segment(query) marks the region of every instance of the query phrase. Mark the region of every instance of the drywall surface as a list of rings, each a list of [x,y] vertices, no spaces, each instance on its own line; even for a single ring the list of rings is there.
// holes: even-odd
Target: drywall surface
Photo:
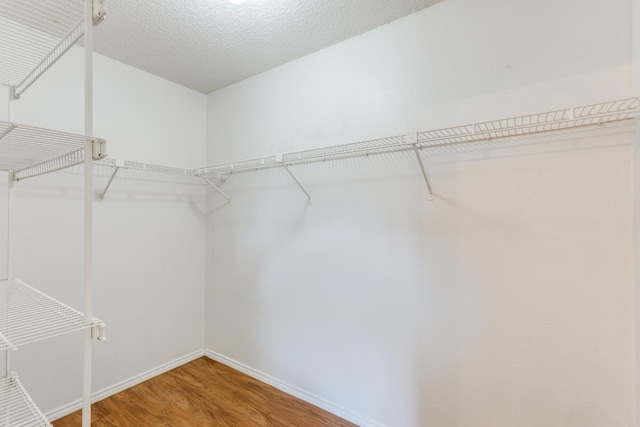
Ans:
[[[562,427],[633,426],[634,415],[633,241],[632,138],[628,124],[422,153],[436,200],[429,202],[415,155],[408,153],[297,166],[290,168],[314,198],[311,205],[284,170],[275,170],[233,175],[223,189],[234,198],[232,206],[213,193],[207,203],[207,275],[206,346],[212,351],[328,402],[327,406],[364,425],[474,427]],[[212,164],[579,105],[631,96],[629,0],[540,2],[448,0],[429,9],[209,95],[208,100],[208,162]]]
[[[204,288],[204,187],[188,182],[162,182],[162,177],[120,170],[104,201],[96,200],[94,207],[94,315],[103,319],[107,326],[108,342],[94,344],[94,391],[100,391],[203,348]],[[95,134],[108,140],[108,149],[112,157],[145,162],[190,167],[201,162],[204,155],[206,96],[98,55],[95,60]],[[15,276],[77,308],[83,307],[83,230],[82,169],[73,169],[15,183]],[[82,333],[21,348],[13,357],[14,365],[33,397],[46,413],[81,398]],[[83,51],[74,48],[15,104],[16,122],[83,133]],[[95,194],[101,193],[112,171],[106,167],[95,167]]]

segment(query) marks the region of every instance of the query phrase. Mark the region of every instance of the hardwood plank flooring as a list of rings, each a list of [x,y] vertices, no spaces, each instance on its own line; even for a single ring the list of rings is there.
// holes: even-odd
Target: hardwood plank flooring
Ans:
[[[92,405],[92,427],[189,427],[230,426],[355,427],[355,425],[213,360],[202,357],[103,400]],[[79,411],[54,422],[53,427],[81,427],[81,416]]]

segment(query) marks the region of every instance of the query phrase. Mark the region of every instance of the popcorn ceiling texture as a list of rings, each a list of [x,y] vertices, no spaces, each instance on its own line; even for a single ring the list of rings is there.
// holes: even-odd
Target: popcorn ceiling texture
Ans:
[[[96,52],[203,93],[208,93],[347,39],[428,7],[441,0],[404,0],[400,1],[374,0],[248,0],[243,5],[234,5],[225,0],[107,0],[108,15],[106,20],[96,28]]]

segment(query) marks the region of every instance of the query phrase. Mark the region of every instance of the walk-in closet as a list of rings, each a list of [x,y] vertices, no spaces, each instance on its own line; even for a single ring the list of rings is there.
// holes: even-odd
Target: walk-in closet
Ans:
[[[638,234],[636,218],[640,201],[640,6],[635,0],[514,2],[507,0],[304,0],[0,0],[0,365],[0,427],[170,426],[572,427],[631,427],[638,422]]]

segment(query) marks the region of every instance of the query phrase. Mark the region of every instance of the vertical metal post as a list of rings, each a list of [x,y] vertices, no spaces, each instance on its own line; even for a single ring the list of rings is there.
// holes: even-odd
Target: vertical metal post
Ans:
[[[6,362],[5,374],[5,378],[9,377],[11,374],[11,354],[13,350],[10,348],[8,348],[5,353],[6,353],[6,358],[5,362]]]
[[[634,399],[635,415],[635,426],[640,427],[640,121],[635,119],[633,133],[633,256],[633,279],[635,299],[634,303],[635,343],[635,381],[636,391]],[[640,97],[640,4],[636,1],[631,1],[631,67],[633,90],[633,96]]]
[[[6,269],[7,279],[13,279],[13,222],[14,200],[14,172],[10,170],[7,175],[7,239]],[[5,372],[7,378],[11,375],[11,355],[12,349],[9,347],[5,353],[5,365],[6,363]]]
[[[7,173],[7,243],[6,268],[7,279],[11,279],[13,276],[13,219],[14,193],[14,173],[11,171]],[[11,357],[12,349],[8,347],[5,353],[5,378],[9,378],[11,374]],[[3,407],[5,408],[5,412],[4,416],[6,425],[8,425],[10,416],[8,401],[9,401],[9,393],[6,389],[3,399]]]
[[[14,123],[16,121],[15,118],[15,86],[11,86],[9,87],[8,108],[8,114],[7,121]]]
[[[7,188],[7,240],[6,267],[6,271],[7,279],[13,279],[13,218],[14,196],[14,177],[13,172],[8,172],[7,177],[8,181]]]
[[[92,257],[93,253],[92,240],[92,219],[93,207],[92,203],[93,177],[93,141],[88,138],[85,142],[84,163],[84,319],[85,323],[90,323],[92,318]],[[85,135],[89,136],[93,135],[93,0],[85,0],[84,34],[85,32],[84,47],[85,70],[84,77],[84,97]],[[82,427],[90,427],[91,421],[91,395],[92,373],[92,332],[90,328],[85,330],[84,349],[83,394],[82,421]]]
[[[8,426],[10,423],[11,414],[10,407],[10,391],[7,387],[4,392],[2,406],[4,410],[4,424]],[[11,363],[10,361],[12,349],[7,349],[5,353],[6,355],[6,374],[5,378],[8,379],[11,374]]]

